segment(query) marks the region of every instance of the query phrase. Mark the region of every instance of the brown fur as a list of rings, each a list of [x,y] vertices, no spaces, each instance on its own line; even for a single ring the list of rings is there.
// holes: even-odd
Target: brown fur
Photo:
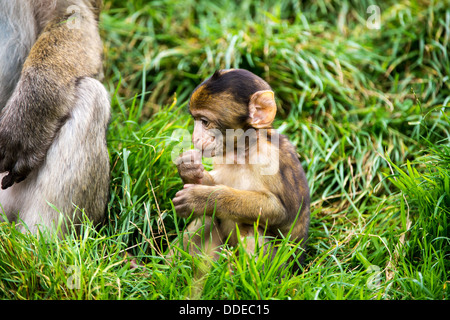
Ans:
[[[215,215],[214,226],[218,228],[221,240],[214,239],[215,243],[222,243],[232,234],[229,243],[235,246],[238,242],[235,229],[237,223],[242,237],[253,236],[253,224],[258,221],[260,233],[277,236],[281,233],[286,236],[292,228],[291,239],[305,245],[308,234],[309,220],[309,190],[305,175],[294,148],[285,136],[278,134],[271,126],[276,110],[275,100],[267,101],[274,96],[265,94],[271,87],[258,77],[247,71],[238,69],[225,72],[217,72],[196,89],[190,98],[190,111],[196,121],[196,126],[208,126],[203,130],[218,129],[223,132],[227,129],[242,129],[256,132],[256,142],[245,147],[245,163],[239,165],[236,148],[232,154],[224,153],[224,157],[216,156],[214,160],[214,169],[210,172],[204,171],[202,164],[191,164],[187,167],[178,167],[181,176],[188,185],[176,195],[173,201],[177,214],[186,217],[193,213],[194,217],[209,216]],[[272,174],[262,174],[263,165],[253,160],[259,155],[269,162],[268,168],[277,164]],[[209,147],[200,137],[194,137],[194,144],[201,150]],[[249,114],[249,107],[254,103],[256,112]],[[225,149],[232,140],[223,139]],[[268,130],[267,136],[262,135],[261,127]],[[263,146],[270,151],[266,154],[260,151]],[[264,94],[265,101],[257,100]],[[236,147],[236,140],[243,139],[238,137],[233,141]],[[194,128],[195,133],[201,131]],[[192,232],[193,227],[187,228]]]

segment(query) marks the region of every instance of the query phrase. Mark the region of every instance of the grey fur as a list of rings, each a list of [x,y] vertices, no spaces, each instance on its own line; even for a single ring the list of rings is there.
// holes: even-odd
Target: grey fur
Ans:
[[[19,79],[20,71],[25,60],[32,46],[37,38],[37,30],[33,8],[27,5],[23,6],[19,1],[0,0],[0,57],[0,111],[4,107],[16,85]]]
[[[41,0],[0,0],[0,78],[0,165],[0,179],[4,188],[0,190],[0,213],[4,213],[8,220],[26,224],[29,231],[36,232],[39,225],[50,227],[60,222],[60,217],[68,217],[78,224],[82,210],[96,224],[102,220],[105,213],[109,187],[109,157],[106,144],[106,132],[110,116],[110,104],[108,95],[102,84],[93,78],[101,73],[101,44],[96,24],[94,2],[90,0],[69,1]],[[73,41],[74,55],[67,57],[67,40],[58,57],[58,48],[52,43],[40,41],[40,48],[47,43],[53,54],[48,61],[46,55],[40,56],[40,51],[32,48],[45,29],[47,33],[55,31],[55,36],[65,35],[61,24],[55,23],[52,19],[61,17],[70,4],[78,4],[83,11],[84,29],[74,35],[83,39],[82,43]],[[69,67],[77,66],[73,71],[56,74],[46,66],[52,66],[52,62],[64,61]],[[77,65],[75,53],[81,51],[88,55],[89,59]],[[34,58],[28,61],[27,56],[34,50]],[[46,27],[52,21],[52,28]]]

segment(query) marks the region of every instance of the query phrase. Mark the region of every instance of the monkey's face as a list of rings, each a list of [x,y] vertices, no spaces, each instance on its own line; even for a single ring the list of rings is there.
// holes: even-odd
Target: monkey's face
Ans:
[[[194,129],[192,139],[196,149],[203,151],[203,156],[208,157],[212,157],[222,155],[228,151],[232,151],[227,146],[232,148],[234,144],[234,139],[231,143],[227,136],[232,136],[234,130],[241,129],[245,130],[248,126],[247,120],[249,111],[247,105],[234,100],[230,94],[226,92],[219,94],[210,94],[207,90],[200,88],[192,95],[190,102],[190,112],[194,119]]]
[[[272,122],[276,112],[276,106],[273,93],[267,83],[257,76],[246,70],[235,69],[226,71],[218,71],[211,77],[197,87],[190,98],[189,107],[190,112],[194,119],[194,130],[192,138],[195,147],[203,152],[205,157],[212,157],[232,150],[236,151],[236,145],[238,138],[237,131],[243,131],[270,128]]]
[[[195,148],[202,151],[204,157],[213,157],[221,152],[223,143],[222,140],[222,132],[218,128],[214,121],[208,116],[208,112],[202,112],[194,110],[191,110],[191,113],[194,119],[194,128],[192,136],[192,140]]]

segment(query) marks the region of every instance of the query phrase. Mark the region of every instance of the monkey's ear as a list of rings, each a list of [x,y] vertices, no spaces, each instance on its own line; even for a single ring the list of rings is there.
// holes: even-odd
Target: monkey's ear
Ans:
[[[268,90],[256,91],[251,97],[249,104],[249,118],[248,120],[249,124],[258,129],[265,128],[269,128],[275,117],[277,109],[273,91]]]

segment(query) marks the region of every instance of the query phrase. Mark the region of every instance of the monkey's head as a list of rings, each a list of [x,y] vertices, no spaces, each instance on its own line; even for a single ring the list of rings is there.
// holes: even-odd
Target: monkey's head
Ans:
[[[210,156],[214,156],[217,148],[225,147],[227,129],[241,129],[245,131],[249,129],[270,129],[277,110],[273,92],[267,82],[249,71],[241,69],[217,70],[213,75],[198,86],[191,95],[189,106],[190,112],[194,119],[194,130],[192,138],[195,147],[205,152],[206,157],[210,151]],[[219,135],[223,139],[218,139]]]

